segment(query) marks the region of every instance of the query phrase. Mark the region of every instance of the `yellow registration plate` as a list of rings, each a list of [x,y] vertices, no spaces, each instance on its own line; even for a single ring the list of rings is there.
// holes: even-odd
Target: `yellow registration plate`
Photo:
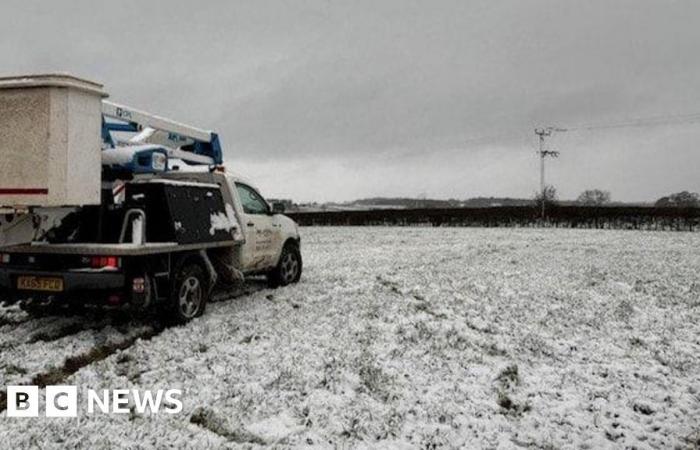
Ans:
[[[55,292],[60,292],[64,290],[63,279],[60,278],[50,277],[22,276],[17,277],[17,289],[24,290],[46,291]]]

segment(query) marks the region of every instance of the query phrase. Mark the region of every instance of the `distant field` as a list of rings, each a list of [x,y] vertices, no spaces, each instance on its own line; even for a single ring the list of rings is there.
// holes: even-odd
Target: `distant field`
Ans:
[[[95,348],[125,341],[124,347],[69,374],[61,382],[91,388],[184,388],[184,412],[178,415],[84,415],[77,419],[13,420],[0,413],[0,440],[5,448],[27,446],[106,448],[117,445],[138,446],[238,448],[269,444],[280,446],[470,448],[697,448],[700,444],[700,233],[532,229],[335,227],[302,229],[305,272],[300,285],[276,290],[265,289],[209,305],[206,315],[185,326],[158,330],[147,340],[130,341],[148,329],[147,325],[86,322],[84,318],[30,319],[15,309],[0,310],[0,379],[3,385],[29,382],[35,375],[49,373],[68,358],[88,353]]]

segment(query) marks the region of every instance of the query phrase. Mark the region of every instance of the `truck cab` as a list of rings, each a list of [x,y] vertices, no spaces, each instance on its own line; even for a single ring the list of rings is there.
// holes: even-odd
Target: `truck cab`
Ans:
[[[293,220],[283,214],[284,210],[281,204],[275,205],[270,205],[250,182],[240,177],[234,176],[227,176],[227,181],[232,191],[235,190],[237,202],[235,206],[236,213],[241,219],[245,244],[242,248],[240,264],[244,272],[251,273],[272,270],[278,263],[285,244],[294,243],[299,244],[300,238],[297,225]]]

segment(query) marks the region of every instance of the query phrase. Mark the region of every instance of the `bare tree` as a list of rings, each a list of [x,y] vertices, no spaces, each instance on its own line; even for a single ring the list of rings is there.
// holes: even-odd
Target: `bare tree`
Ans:
[[[697,193],[685,191],[681,191],[683,192],[676,193],[660,198],[655,204],[656,206],[665,207],[700,207],[700,195]]]
[[[589,189],[591,190],[586,190],[579,195],[577,202],[583,205],[590,206],[598,206],[603,205],[609,203],[611,199],[611,195],[609,191],[605,191],[597,189]]]
[[[556,204],[557,199],[557,195],[556,188],[551,185],[547,185],[544,190],[544,200],[541,192],[536,192],[534,196],[534,201],[540,208],[542,205],[543,200],[546,206]]]

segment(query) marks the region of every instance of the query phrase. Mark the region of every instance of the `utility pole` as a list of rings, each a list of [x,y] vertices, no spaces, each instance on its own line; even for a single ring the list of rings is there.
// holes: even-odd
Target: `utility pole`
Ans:
[[[546,193],[545,174],[545,158],[549,156],[555,158],[559,156],[559,151],[554,151],[546,150],[545,145],[545,137],[551,136],[553,132],[563,132],[567,129],[551,127],[547,127],[545,128],[535,128],[535,133],[539,138],[540,173],[541,208],[541,217],[543,221],[545,218]]]

